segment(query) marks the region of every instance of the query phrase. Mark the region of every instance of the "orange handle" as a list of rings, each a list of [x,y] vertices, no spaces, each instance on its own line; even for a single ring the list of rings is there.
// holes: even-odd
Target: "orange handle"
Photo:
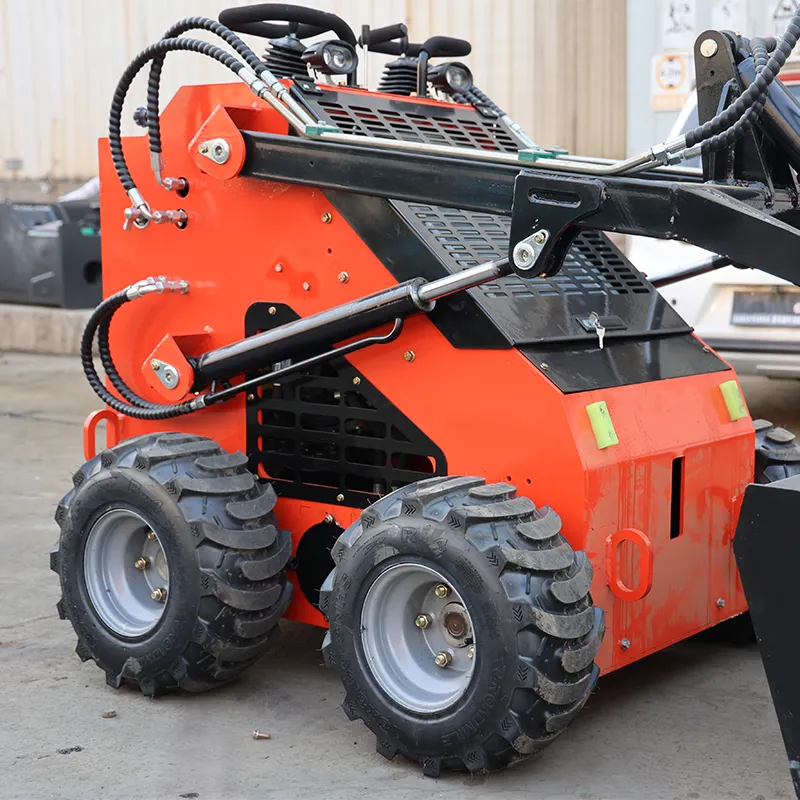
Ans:
[[[632,528],[622,529],[607,537],[606,542],[606,573],[608,586],[613,594],[620,599],[629,602],[640,600],[648,594],[652,587],[654,558],[652,545],[649,539],[642,531]],[[628,587],[619,576],[617,554],[618,547],[625,541],[629,541],[637,548],[639,555],[639,584],[634,588]]]

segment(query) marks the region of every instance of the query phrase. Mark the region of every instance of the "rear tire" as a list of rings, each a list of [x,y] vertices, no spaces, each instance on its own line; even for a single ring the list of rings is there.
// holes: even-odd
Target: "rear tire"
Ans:
[[[277,625],[289,603],[292,592],[284,571],[292,549],[290,533],[278,529],[273,511],[276,500],[272,487],[258,483],[246,467],[247,458],[241,453],[229,454],[211,439],[182,433],[162,433],[130,439],[96,456],[73,475],[74,488],[61,500],[55,516],[62,533],[51,553],[51,568],[59,574],[63,596],[57,605],[60,617],[70,621],[78,636],[76,652],[83,661],[93,659],[106,673],[108,683],[116,688],[125,683],[137,686],[150,697],[177,689],[200,693],[232,680],[270,648],[278,632]],[[143,548],[156,557],[137,573],[131,566]],[[168,586],[163,604],[150,597],[150,589],[160,582]],[[121,542],[118,520],[126,525]]]
[[[593,570],[585,553],[575,552],[560,534],[560,519],[550,508],[537,508],[508,484],[485,485],[483,478],[438,476],[403,488],[377,501],[341,536],[332,553],[336,566],[322,587],[320,608],[331,623],[323,648],[326,663],[338,672],[345,686],[344,710],[351,719],[360,718],[378,736],[377,751],[389,759],[399,753],[420,764],[425,775],[437,776],[441,769],[494,770],[535,753],[558,737],[583,707],[600,673],[593,662],[604,633],[603,613],[593,607],[589,593]],[[407,677],[428,672],[433,654],[414,643],[414,621],[421,610],[437,608],[428,588],[412,590],[406,610],[397,594],[379,588],[394,629],[404,625],[408,630],[396,649],[424,661],[402,675],[403,657],[391,662],[391,669],[378,667],[370,631],[375,631],[375,614],[368,599],[373,587],[381,587],[392,570],[399,575],[414,569],[445,577],[453,595],[463,600],[474,635],[474,662],[466,688],[455,690],[442,708],[443,693],[413,694],[414,681]],[[469,644],[467,640],[453,648],[451,666],[465,663],[456,648]],[[443,610],[421,626],[442,624],[447,617]],[[424,701],[430,703],[428,712],[416,711]]]

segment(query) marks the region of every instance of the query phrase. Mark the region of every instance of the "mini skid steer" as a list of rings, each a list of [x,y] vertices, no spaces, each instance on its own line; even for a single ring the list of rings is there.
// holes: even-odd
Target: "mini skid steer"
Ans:
[[[786,610],[800,607],[798,538],[788,526],[800,505],[800,449],[790,432],[749,416],[735,374],[656,292],[664,284],[732,263],[800,282],[800,107],[776,76],[800,36],[800,11],[780,41],[707,30],[695,45],[700,128],[621,162],[574,156],[538,145],[477,86],[464,63],[470,43],[441,35],[411,44],[404,24],[355,32],[335,14],[287,4],[260,4],[180,21],[132,61],[117,85],[100,154],[104,299],[91,317],[82,341],[82,369],[104,406],[84,423],[85,459],[55,514],[61,533],[50,559],[63,589],[57,610],[77,631],[79,658],[96,662],[114,688],[127,683],[151,697],[171,690],[206,691],[233,679],[270,649],[283,617],[327,628],[322,653],[344,684],[344,711],[373,730],[382,756],[403,754],[433,777],[443,769],[493,770],[539,751],[563,733],[584,705],[599,677],[748,610],[753,619],[796,781],[800,781],[795,625]],[[719,255],[706,263],[644,278],[604,232],[686,240]],[[159,86],[166,55],[180,50],[215,59],[238,80],[232,84],[183,87],[161,112]],[[122,108],[134,76],[148,70],[147,104],[133,115],[147,136],[121,137]],[[390,55],[376,93],[364,87],[369,50]],[[236,34],[269,39],[262,58]],[[107,450],[95,452],[96,427],[106,425]],[[701,154],[702,171],[680,165]],[[221,46],[191,37],[197,29]]]

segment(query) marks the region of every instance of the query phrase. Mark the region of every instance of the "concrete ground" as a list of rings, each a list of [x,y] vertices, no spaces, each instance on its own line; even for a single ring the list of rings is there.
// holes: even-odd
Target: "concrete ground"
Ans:
[[[57,579],[48,569],[48,551],[57,536],[52,514],[82,456],[81,425],[86,413],[98,405],[74,358],[0,354],[0,698],[0,798],[109,798],[190,798],[385,799],[471,797],[602,800],[672,800],[676,798],[770,800],[792,796],[778,728],[757,650],[693,639],[601,680],[597,692],[569,732],[534,761],[489,777],[446,776],[436,781],[422,778],[418,768],[399,758],[390,763],[374,753],[374,737],[359,723],[349,723],[339,707],[342,693],[336,676],[322,667],[320,630],[286,623],[281,648],[232,685],[209,695],[148,700],[130,690],[113,691],[93,663],[82,664],[73,653],[75,638],[69,625],[56,617]],[[800,429],[800,383],[743,380],[753,414]],[[255,727],[272,733],[270,741],[253,741]]]

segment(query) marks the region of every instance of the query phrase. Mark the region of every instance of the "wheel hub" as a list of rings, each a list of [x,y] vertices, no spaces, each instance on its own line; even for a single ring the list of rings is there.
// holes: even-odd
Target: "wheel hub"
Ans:
[[[466,692],[474,671],[474,632],[469,612],[459,593],[444,576],[431,567],[413,563],[400,563],[389,567],[376,578],[365,596],[361,617],[361,641],[370,671],[379,686],[396,702],[408,710],[423,714],[432,714],[450,707]]]
[[[139,638],[155,628],[165,612],[169,586],[169,572],[167,558],[158,536],[141,516],[127,508],[117,508],[105,512],[92,526],[87,537],[84,553],[84,574],[86,587],[91,605],[103,624],[120,637],[128,639]]]

